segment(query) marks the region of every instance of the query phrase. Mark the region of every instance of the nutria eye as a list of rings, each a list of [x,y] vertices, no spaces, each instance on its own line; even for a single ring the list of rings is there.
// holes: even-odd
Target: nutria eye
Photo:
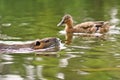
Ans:
[[[41,43],[38,41],[36,41],[36,44],[34,45],[39,46]]]
[[[49,40],[46,40],[45,43],[49,42]]]

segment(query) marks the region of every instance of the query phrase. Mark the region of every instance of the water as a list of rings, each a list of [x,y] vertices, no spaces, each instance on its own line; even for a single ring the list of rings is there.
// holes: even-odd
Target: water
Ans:
[[[24,41],[40,39],[47,37],[56,37],[60,38],[63,43],[65,39],[63,34],[62,36],[59,32],[60,31],[64,29],[63,27],[59,28],[57,26],[61,18],[64,14],[68,14],[68,13],[72,15],[75,22],[75,24],[86,21],[95,20],[108,20],[110,21],[112,26],[111,29],[109,38],[107,40],[91,39],[85,38],[85,39],[78,37],[74,37],[73,42],[69,45],[65,45],[63,49],[61,51],[55,52],[49,52],[50,53],[56,53],[59,55],[57,56],[39,56],[35,54],[37,53],[27,54],[0,54],[0,80],[120,80],[120,42],[120,35],[120,26],[119,21],[120,13],[120,4],[118,0],[91,0],[93,1],[87,0],[6,0],[0,0],[0,39],[3,41]],[[48,52],[44,52],[44,53],[48,53]]]

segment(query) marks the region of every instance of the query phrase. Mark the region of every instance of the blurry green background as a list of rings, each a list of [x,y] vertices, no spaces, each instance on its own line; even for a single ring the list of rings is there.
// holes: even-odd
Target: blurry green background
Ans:
[[[62,35],[58,32],[64,29],[64,27],[59,27],[55,26],[57,25],[64,14],[70,14],[72,15],[75,22],[75,24],[80,23],[86,21],[107,20],[111,22],[113,29],[110,33],[110,37],[106,41],[90,39],[90,40],[86,39],[76,38],[74,39],[72,44],[68,46],[64,49],[55,53],[59,54],[59,57],[52,57],[36,56],[35,53],[31,54],[11,54],[13,55],[5,54],[0,54],[0,80],[120,80],[120,39],[119,33],[120,27],[119,21],[120,15],[120,1],[118,0],[0,0],[0,38],[2,41],[7,40],[16,40],[23,41],[39,39],[47,37],[57,37],[61,39],[62,40],[64,40],[64,35]]]

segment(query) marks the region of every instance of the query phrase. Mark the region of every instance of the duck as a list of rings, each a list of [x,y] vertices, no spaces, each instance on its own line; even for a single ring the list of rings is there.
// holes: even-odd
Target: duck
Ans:
[[[79,24],[75,25],[73,23],[73,19],[71,15],[69,14],[67,14],[63,16],[61,21],[56,25],[59,26],[65,25],[65,29],[66,33],[99,33],[104,34],[108,32],[110,27],[109,22],[107,21],[91,21],[83,22]]]

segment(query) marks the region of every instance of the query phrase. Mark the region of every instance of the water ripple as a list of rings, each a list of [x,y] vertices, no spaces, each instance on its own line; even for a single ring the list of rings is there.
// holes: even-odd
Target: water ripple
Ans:
[[[20,39],[22,38],[16,37],[12,37],[5,34],[0,34],[0,39],[4,40],[15,39]]]
[[[62,67],[67,67],[68,63],[69,65],[68,60],[75,57],[77,56],[72,54],[67,54],[67,57],[66,58],[60,59],[59,66]]]
[[[63,80],[64,78],[64,74],[62,73],[58,73],[57,75],[57,79],[58,78]]]
[[[77,73],[83,75],[87,75],[91,73],[89,73],[84,71],[78,70]]]
[[[0,80],[25,80],[19,75],[10,74],[6,75],[2,75],[0,76]]]
[[[13,60],[13,56],[9,55],[1,55],[1,57],[0,58],[5,60],[9,61]]]
[[[71,46],[71,48],[75,48],[84,49],[91,49],[91,47],[81,46]]]
[[[13,24],[9,23],[5,23],[1,24],[3,27],[9,27]]]

